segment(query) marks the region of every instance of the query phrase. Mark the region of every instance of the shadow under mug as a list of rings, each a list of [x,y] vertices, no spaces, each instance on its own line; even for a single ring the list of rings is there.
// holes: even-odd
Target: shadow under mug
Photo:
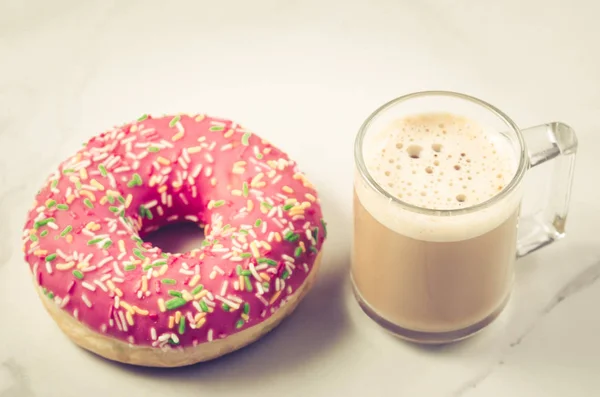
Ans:
[[[520,130],[508,116],[488,103],[464,94],[442,91],[430,91],[410,94],[390,101],[371,114],[361,127],[355,140],[354,215],[354,231],[351,272],[354,293],[363,311],[382,327],[401,338],[420,343],[436,344],[452,342],[469,337],[489,325],[505,307],[513,285],[515,260],[564,236],[577,146],[576,134],[568,125],[555,122]],[[437,210],[412,205],[392,195],[374,179],[365,161],[382,147],[378,138],[391,122],[409,116],[440,112],[461,116],[480,124],[486,133],[505,141],[514,152],[516,170],[512,179],[501,191],[486,201],[459,209]],[[528,177],[539,170],[544,174],[533,178]]]

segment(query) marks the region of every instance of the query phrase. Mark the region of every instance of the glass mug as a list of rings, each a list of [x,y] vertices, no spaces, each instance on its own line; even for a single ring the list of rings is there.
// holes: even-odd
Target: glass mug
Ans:
[[[352,253],[351,278],[355,296],[364,312],[377,323],[395,335],[414,342],[429,344],[447,343],[467,338],[489,325],[503,310],[509,298],[513,282],[515,260],[564,236],[577,144],[575,132],[564,123],[550,123],[522,130],[505,114],[493,106],[478,99],[454,92],[432,91],[409,94],[390,101],[371,114],[361,127],[355,140],[354,215],[354,233]],[[435,121],[438,116],[456,125],[480,126],[488,142],[495,142],[498,150],[503,148],[506,162],[512,170],[505,184],[487,198],[470,205],[463,194],[455,197],[462,202],[458,208],[436,209],[401,198],[411,194],[422,194],[418,183],[443,172],[438,160],[423,173],[412,172],[409,179],[416,183],[403,186],[404,196],[382,186],[374,177],[377,156],[383,157],[382,148],[389,147],[389,130],[395,121],[414,119],[417,127],[419,115]],[[554,167],[545,177],[534,180],[547,182],[544,197],[531,201],[530,192],[524,193],[524,176],[533,168],[548,161]],[[397,144],[398,156],[409,156],[417,162],[422,160],[417,152],[430,150],[397,129],[395,135],[406,140],[403,144]],[[493,182],[498,164],[485,162],[487,157],[474,150],[472,154],[479,159],[478,180]],[[442,145],[431,144],[429,158],[457,161],[445,155]],[[413,160],[399,157],[397,183],[406,183],[401,177]],[[537,203],[531,211],[525,211],[525,203]],[[446,167],[446,175],[439,178],[451,178],[452,168]],[[451,134],[443,137],[448,140],[460,138]],[[449,142],[460,148],[463,142]],[[394,168],[385,175],[395,174]]]

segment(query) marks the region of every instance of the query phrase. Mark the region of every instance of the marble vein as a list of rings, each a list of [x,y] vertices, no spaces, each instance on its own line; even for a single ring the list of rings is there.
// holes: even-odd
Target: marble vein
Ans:
[[[25,368],[21,365],[13,358],[8,359],[0,365],[7,371],[13,382],[11,386],[7,389],[0,391],[0,397],[34,397],[35,394],[31,388],[29,377],[27,376]]]

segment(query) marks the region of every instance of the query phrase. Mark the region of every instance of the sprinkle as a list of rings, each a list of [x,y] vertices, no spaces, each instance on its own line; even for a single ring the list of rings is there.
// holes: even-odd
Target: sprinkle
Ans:
[[[89,198],[85,198],[84,201],[83,201],[86,206],[92,209],[95,207],[93,205]]]
[[[55,221],[55,218],[49,217],[51,218],[48,218],[35,222],[34,227],[36,229],[40,228],[39,227],[47,225],[47,224]]]
[[[262,263],[266,263],[271,266],[276,266],[277,264],[277,262],[271,259],[264,257],[262,257],[257,259],[257,263],[262,264]]]
[[[169,300],[165,302],[165,306],[167,310],[172,310],[180,307],[186,304],[187,303],[184,298],[179,297],[175,297],[175,298]]]
[[[301,255],[303,252],[302,248],[299,246],[297,247],[296,248],[294,252],[294,256],[297,257],[301,256]]]
[[[56,260],[57,255],[58,254],[55,253],[51,254],[47,256],[46,256],[45,260],[48,262],[50,262],[54,260],[55,258]]]
[[[246,290],[252,292],[253,290],[253,288],[249,277],[247,276],[243,276],[246,288]]]
[[[286,241],[293,242],[297,241],[299,239],[299,235],[290,230],[284,235],[284,238]]]
[[[286,270],[282,273],[281,278],[281,279],[285,280],[286,279],[289,277],[289,273],[288,270]]]
[[[161,298],[159,298],[157,302],[158,302],[158,304],[160,312],[165,312],[166,310],[166,308],[164,300]]]
[[[236,329],[240,329],[244,325],[244,321],[241,319],[237,321],[235,325]]]
[[[244,146],[248,146],[249,144],[249,139],[251,135],[251,133],[250,132],[246,132],[242,137],[241,141]]]
[[[203,286],[203,285],[199,285],[195,287],[192,291],[192,295],[197,295],[201,290],[202,292]]]
[[[216,208],[221,206],[225,204],[225,201],[223,200],[217,200],[219,201],[213,202],[213,208]]]
[[[174,285],[176,284],[176,280],[172,279],[164,278],[166,279],[162,279],[161,281],[163,284]]]
[[[146,114],[144,114],[137,119],[139,121],[143,121],[147,119],[148,117],[148,115]]]
[[[324,237],[327,237],[327,231],[326,222],[322,219],[321,218],[321,222],[324,232]]]
[[[46,202],[46,207],[48,208],[52,208],[55,204],[56,206],[56,201],[51,199]]]
[[[286,185],[287,186],[283,186],[282,189],[285,192],[290,194],[294,193],[294,190],[290,187]]]
[[[125,265],[124,268],[125,271],[130,271],[135,270],[136,266],[135,264],[127,264],[129,265]]]
[[[272,296],[269,302],[269,305],[272,305],[279,297],[282,291],[283,290],[279,290]]]
[[[49,234],[48,230],[45,230],[40,233],[40,237],[42,237],[42,238],[48,235]]]
[[[29,237],[32,242],[37,242],[39,240],[35,235],[31,234]]]
[[[73,228],[72,227],[71,225],[67,225],[60,234],[61,238],[62,237],[66,236],[69,232],[71,232]]]
[[[183,317],[180,319],[179,326],[179,334],[182,335],[184,334],[185,330],[185,326],[186,322],[185,317]]]
[[[199,302],[199,304],[203,312],[208,312],[209,310],[207,304],[203,300]]]
[[[68,210],[69,208],[69,206],[65,204],[59,204],[55,207],[57,207],[57,209],[61,210],[65,211],[63,210]]]
[[[169,123],[169,127],[173,128],[174,126],[175,128],[176,123],[180,121],[181,117],[180,115],[177,115],[173,117]]]
[[[74,270],[72,273],[75,277],[81,280],[84,277],[82,272],[79,270]]]
[[[214,125],[216,126],[211,126],[209,129],[209,131],[222,131],[224,128],[224,126]]]
[[[249,304],[247,303],[248,302],[244,303],[243,309],[243,313],[245,314],[249,314],[250,308]]]
[[[170,290],[169,289],[168,294],[172,296],[181,298],[182,297],[182,293],[178,291],[174,290]]]

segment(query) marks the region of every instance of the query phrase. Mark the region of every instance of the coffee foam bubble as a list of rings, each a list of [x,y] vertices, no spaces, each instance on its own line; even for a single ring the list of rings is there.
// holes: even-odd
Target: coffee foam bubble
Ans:
[[[369,173],[376,182],[391,195],[406,203],[422,208],[441,211],[467,208],[489,200],[505,188],[514,176],[518,165],[518,158],[510,142],[500,134],[486,134],[486,129],[471,120],[456,115],[436,113],[417,115],[395,120],[385,129],[365,139],[363,158]],[[436,241],[456,241],[476,236],[491,230],[514,213],[520,200],[520,191],[515,191],[490,207],[471,213],[454,216],[432,216],[409,211],[372,190],[357,175],[355,184],[357,194],[362,204],[379,222],[400,233],[415,238]]]

